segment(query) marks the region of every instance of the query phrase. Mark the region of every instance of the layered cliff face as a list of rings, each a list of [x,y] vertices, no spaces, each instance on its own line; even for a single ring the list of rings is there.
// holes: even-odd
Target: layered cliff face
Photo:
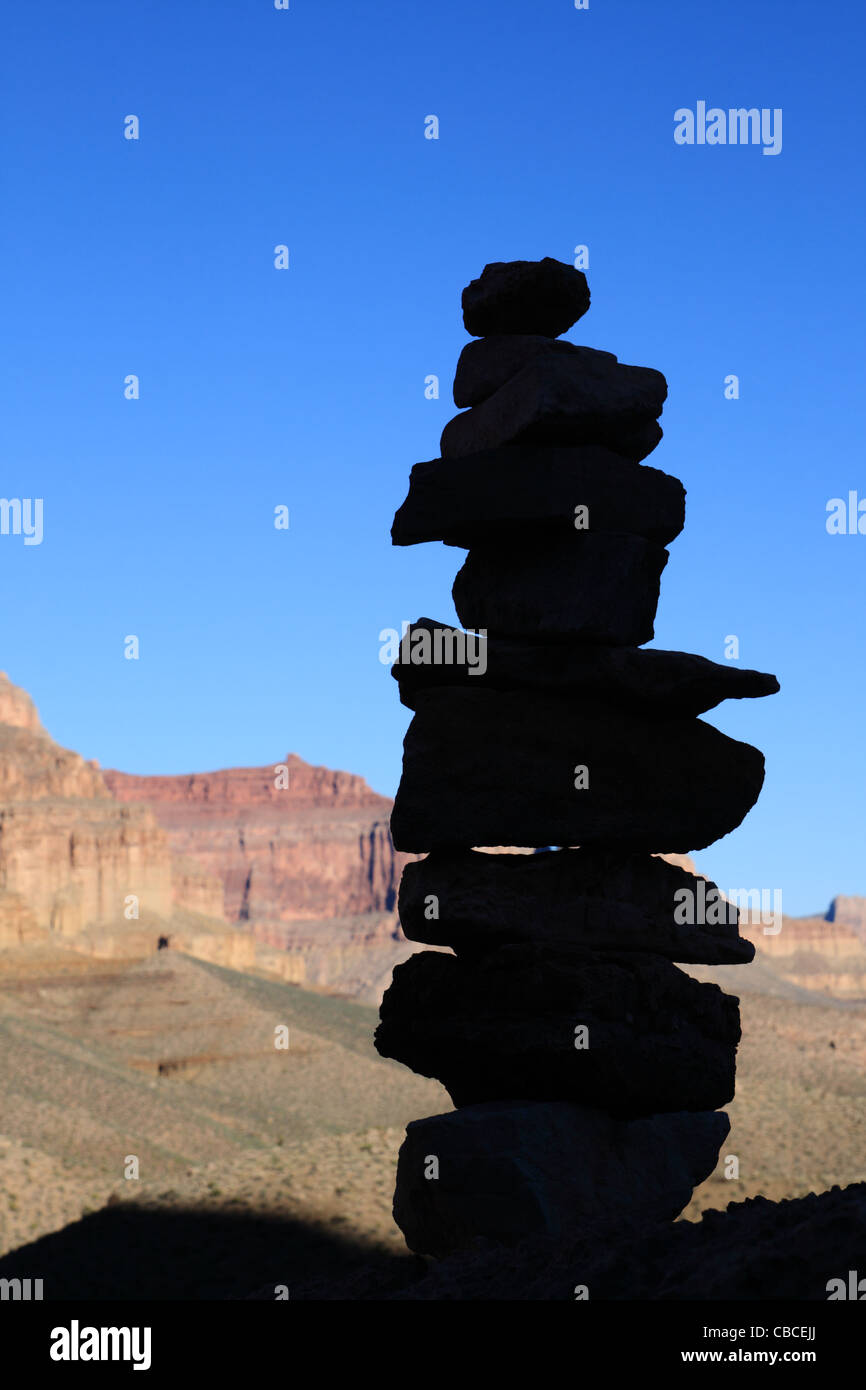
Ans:
[[[411,950],[396,926],[396,887],[405,858],[394,853],[388,826],[391,801],[374,793],[360,777],[311,766],[292,754],[282,764],[176,777],[136,777],[108,771],[57,745],[43,729],[31,697],[0,674],[0,952],[82,952],[102,958],[137,957],[167,943],[199,957],[241,969],[259,967],[295,983],[376,998],[393,964]]]
[[[132,897],[137,900],[138,909],[167,914],[172,904],[171,857],[166,835],[144,807],[120,807],[112,800],[96,766],[54,743],[40,727],[0,724],[0,890],[23,901],[38,926],[66,937],[74,936],[92,922],[123,924]],[[26,697],[11,701],[8,683],[1,711],[14,717],[26,709]]]
[[[209,958],[233,960],[238,953],[221,919],[222,886],[197,864],[174,860],[166,833],[144,805],[120,805],[110,794],[97,765],[56,744],[43,729],[31,697],[0,674],[0,949],[67,946],[101,955],[148,953],[169,929],[178,911],[189,910],[174,933],[177,944],[189,945],[200,937]]]
[[[0,725],[23,729],[36,733],[43,732],[37,710],[30,696],[23,690],[13,684],[5,672],[0,672]]]
[[[169,915],[172,907],[171,859],[166,837],[152,816],[142,808],[119,807],[103,793],[102,799],[43,799],[31,802],[12,802],[0,806],[0,883],[25,901],[39,924],[64,937],[75,936],[91,923],[113,923],[120,927],[134,910]]]
[[[755,944],[758,959],[766,962],[776,975],[800,987],[839,999],[866,1000],[866,898],[836,898],[826,917],[782,918],[777,931],[774,923],[741,919],[741,932]]]
[[[836,924],[841,927],[850,929],[866,946],[866,897],[838,895],[832,901],[826,915],[825,920]]]
[[[411,856],[395,852],[388,827],[392,801],[374,792],[361,777],[310,765],[291,754],[280,764],[178,776],[135,776],[111,770],[103,773],[108,788],[127,807],[148,805],[167,834],[176,863],[186,865],[185,896],[191,901],[195,870],[208,881],[221,880],[220,910],[254,941],[258,967],[293,983],[378,1003],[394,967],[415,949],[400,932],[396,911],[396,892],[403,866]]]
[[[348,996],[370,1004],[378,1004],[390,982],[393,969],[419,949],[416,944],[406,939],[394,913],[366,912],[361,914],[324,920],[296,920],[286,923],[250,923],[249,927],[257,944],[256,955],[259,966],[288,981],[304,983],[308,989]]]
[[[361,777],[309,765],[293,754],[282,763],[256,768],[242,768],[173,777],[147,777],[106,770],[105,782],[119,802],[148,804],[167,833],[173,852],[223,880],[225,915],[230,921],[252,923],[284,923],[342,918],[368,913],[392,913],[395,908],[397,883],[408,856],[395,853],[388,829],[391,800],[372,791]]]
[[[95,763],[87,762],[75,753],[60,747],[41,729],[33,730],[0,722],[0,804],[15,802],[33,802],[57,799],[108,799],[108,792]]]

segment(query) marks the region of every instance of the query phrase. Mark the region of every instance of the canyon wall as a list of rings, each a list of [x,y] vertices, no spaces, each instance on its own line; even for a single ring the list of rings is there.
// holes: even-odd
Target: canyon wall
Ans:
[[[361,777],[309,765],[293,754],[277,765],[177,776],[136,776],[112,770],[104,772],[105,783],[119,802],[148,805],[166,832],[173,853],[223,881],[223,909],[227,920],[246,923],[283,923],[342,918],[369,913],[395,913],[396,889],[407,856],[395,853],[389,831],[390,800],[372,791]]]
[[[24,729],[35,733],[44,732],[34,703],[29,695],[22,689],[13,684],[5,672],[0,672],[0,725]]]
[[[374,792],[361,777],[310,765],[291,754],[281,764],[177,776],[137,776],[108,769],[103,776],[112,794],[129,808],[148,806],[166,833],[176,861],[222,883],[221,908],[227,920],[243,929],[255,943],[257,967],[292,982],[377,1003],[394,967],[416,948],[405,940],[397,921],[396,892],[403,866],[411,856],[395,852],[388,827],[392,801]]]
[[[849,898],[833,902],[846,904],[846,921],[837,916],[783,917],[779,932],[765,932],[765,923],[741,915],[741,933],[754,943],[758,959],[765,961],[776,974],[798,986],[839,999],[866,1000],[866,937],[861,924],[866,922],[866,898]]]
[[[390,800],[372,791],[361,777],[310,765],[292,754],[281,764],[181,776],[143,777],[105,770],[56,744],[42,727],[31,697],[0,673],[0,949],[66,948],[106,957],[145,955],[163,938],[191,954],[240,969],[260,968],[287,980],[376,1002],[394,967],[416,948],[403,937],[396,916],[396,889],[408,855],[395,852],[389,832]],[[776,975],[807,989],[842,999],[866,999],[866,898],[838,896],[824,917],[784,918],[779,933],[768,934],[744,912],[741,929]],[[686,856],[666,856],[693,871]],[[139,917],[127,918],[133,896]]]
[[[66,947],[102,956],[145,955],[166,938],[182,948],[226,964],[253,963],[253,944],[222,921],[222,884],[194,861],[187,863],[173,855],[167,834],[146,805],[122,805],[111,795],[97,764],[57,745],[42,727],[31,697],[0,673],[0,949]]]

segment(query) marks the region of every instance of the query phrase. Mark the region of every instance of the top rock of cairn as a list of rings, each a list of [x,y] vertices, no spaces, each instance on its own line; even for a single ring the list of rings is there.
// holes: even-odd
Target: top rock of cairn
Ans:
[[[585,314],[590,305],[590,294],[585,274],[569,265],[548,257],[538,261],[517,261],[487,264],[480,277],[470,282],[462,294],[463,319],[467,332],[476,337],[501,334],[541,335],[555,338],[565,332]]]

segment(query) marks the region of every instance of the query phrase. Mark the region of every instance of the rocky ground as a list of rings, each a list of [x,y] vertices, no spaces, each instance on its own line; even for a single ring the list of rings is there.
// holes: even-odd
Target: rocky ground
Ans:
[[[397,1149],[408,1120],[451,1108],[442,1087],[378,1057],[372,1048],[373,1008],[251,977],[163,951],[141,965],[79,968],[69,976],[0,977],[0,1041],[7,1061],[0,1080],[0,1250],[0,1275],[20,1269],[90,1296],[107,1296],[148,1278],[168,1297],[240,1297],[272,1281],[295,1289],[352,1276],[372,1281],[371,1269],[417,1270],[389,1213]],[[698,1190],[685,1218],[759,1193],[776,1200],[866,1180],[866,1006],[819,999],[753,967],[727,967],[721,977],[742,991],[743,1038],[731,1132],[716,1173]],[[190,1228],[196,1239],[182,1239],[187,1252],[166,1284],[164,1249]],[[274,1048],[274,1028],[289,1026],[289,1050]],[[123,1177],[131,1155],[139,1159],[139,1179]],[[89,1285],[82,1273],[82,1248],[94,1263]],[[738,1160],[738,1177],[724,1177],[726,1158]],[[141,1247],[133,1271],[127,1258],[131,1239]],[[238,1257],[240,1232],[252,1255]]]

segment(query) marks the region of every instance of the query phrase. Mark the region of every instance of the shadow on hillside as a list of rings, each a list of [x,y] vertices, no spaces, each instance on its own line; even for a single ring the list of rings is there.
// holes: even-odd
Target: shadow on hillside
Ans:
[[[595,1301],[826,1300],[832,1286],[845,1285],[841,1297],[861,1297],[847,1289],[866,1249],[866,1182],[782,1202],[756,1197],[704,1215],[700,1222],[661,1222],[644,1231],[576,1229],[557,1236],[532,1236],[508,1251],[484,1240],[444,1260],[428,1262],[409,1255],[394,1255],[311,1224],[268,1215],[146,1208],[118,1203],[0,1259],[0,1279],[42,1279],[44,1300],[275,1300],[277,1286],[285,1285],[292,1300],[573,1301],[577,1283],[590,1288]]]
[[[310,1223],[260,1214],[191,1210],[156,1210],[118,1203],[0,1258],[0,1278],[42,1279],[44,1300],[213,1300],[242,1299],[271,1285],[286,1285],[288,1292],[313,1280],[337,1281],[367,1271],[375,1284],[404,1284],[417,1274],[420,1262],[410,1255],[393,1255]]]

